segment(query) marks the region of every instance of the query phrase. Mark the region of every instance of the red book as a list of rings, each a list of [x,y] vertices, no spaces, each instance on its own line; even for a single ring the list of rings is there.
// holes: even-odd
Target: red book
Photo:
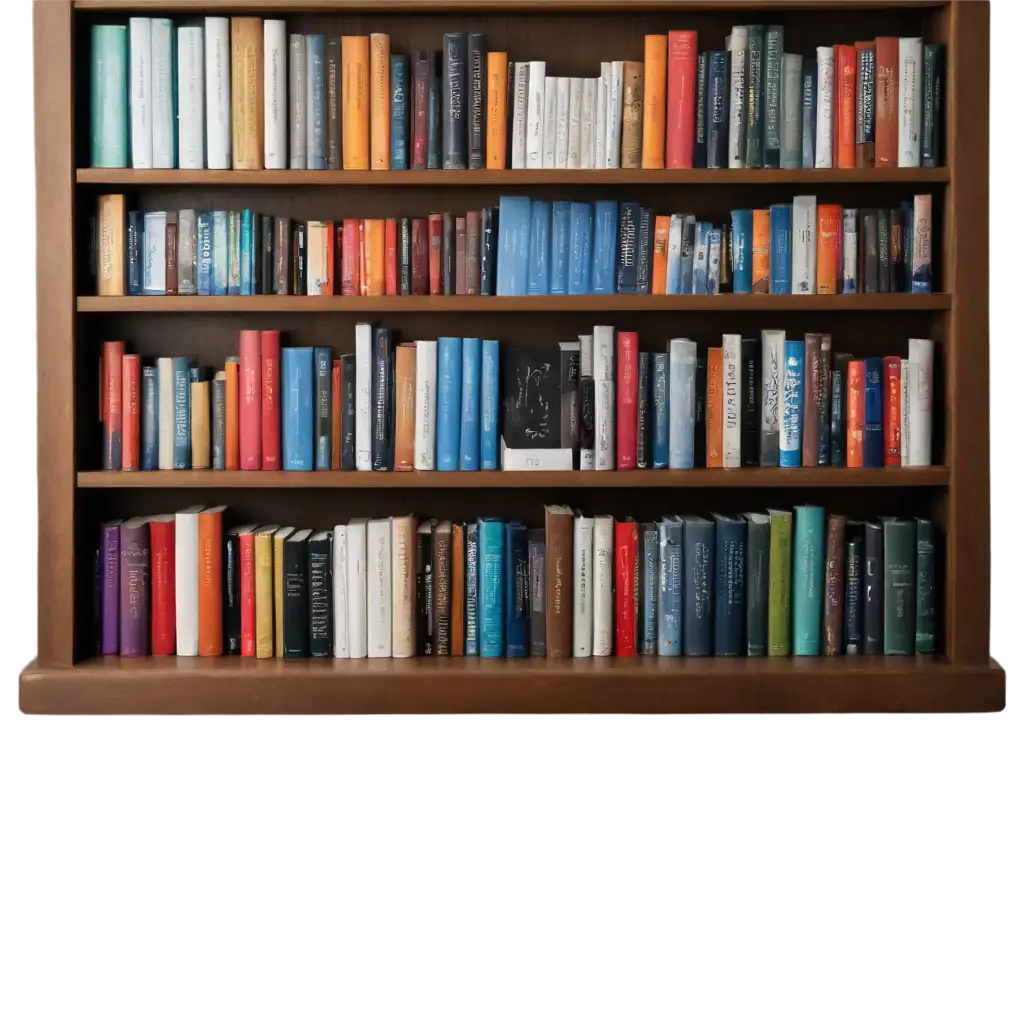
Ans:
[[[340,470],[341,434],[341,386],[342,380],[341,359],[333,359],[332,366],[331,413],[331,470]]]
[[[121,469],[126,470],[140,470],[140,419],[141,397],[140,393],[141,357],[137,355],[123,355],[122,360],[122,458]]]
[[[261,331],[262,387],[261,436],[262,440],[262,469],[267,470],[278,470],[282,469],[281,460],[280,372],[280,332],[275,330]]]
[[[240,592],[241,634],[241,656],[254,656],[256,652],[256,606],[255,538],[251,528],[240,532],[239,540]]]
[[[669,31],[668,36],[668,54],[666,168],[691,168],[693,164],[693,154],[695,131],[695,107],[697,60],[697,31]]]
[[[614,530],[615,556],[616,656],[634,656],[636,652],[637,612],[637,597],[636,586],[637,574],[638,524],[631,520],[620,522],[616,520]]]
[[[430,214],[429,219],[429,295],[442,295],[441,269],[443,236],[443,214]]]
[[[103,469],[122,469],[122,403],[124,342],[120,341],[104,342],[102,365],[104,375],[101,418],[104,425],[103,436]]]
[[[863,438],[865,419],[865,365],[863,360],[852,360],[848,365],[847,416],[847,468],[863,468]]]
[[[875,116],[876,120],[875,143],[875,166],[898,166],[898,136],[899,116],[898,37],[877,37],[876,42],[875,81]]]
[[[385,295],[394,296],[398,294],[398,278],[397,255],[398,246],[397,231],[397,218],[388,218],[385,222]]]
[[[617,333],[616,434],[617,469],[635,469],[637,460],[638,354],[638,333],[621,331]]]
[[[240,470],[258,470],[262,468],[261,439],[262,399],[261,332],[256,330],[242,330],[240,336],[239,435]]]
[[[175,520],[173,515],[150,517],[150,588],[151,620],[151,650],[153,655],[173,655],[176,649],[175,574]]]
[[[358,220],[347,219],[343,221],[342,240],[342,270],[341,274],[342,288],[342,295],[349,296],[355,296],[361,294],[361,262],[359,258],[359,243],[360,233]]]
[[[428,252],[429,248],[428,229],[428,221],[423,218],[417,218],[412,221],[412,250],[411,259],[412,295],[429,295],[429,288],[428,270],[429,266]]]
[[[901,361],[900,357],[888,356],[883,359],[883,417],[884,465],[900,466],[901,462]]]
[[[833,166],[842,169],[852,169],[856,166],[855,155],[856,113],[856,50],[854,46],[841,44],[835,47],[834,92],[835,96],[834,115],[834,157]]]

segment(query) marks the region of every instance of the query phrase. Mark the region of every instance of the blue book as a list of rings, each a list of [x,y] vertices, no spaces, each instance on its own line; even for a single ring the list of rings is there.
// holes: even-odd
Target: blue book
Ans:
[[[659,577],[659,545],[658,524],[652,522],[644,523],[641,534],[642,552],[642,575],[641,579],[642,587],[641,647],[638,653],[653,655],[657,653],[657,612]]]
[[[326,169],[326,90],[324,48],[324,36],[319,34],[308,34],[306,40],[307,118],[309,118],[307,136],[307,169],[316,170]]]
[[[640,204],[633,202],[618,203],[618,230],[615,263],[615,290],[622,294],[637,294],[637,270],[640,236]],[[595,254],[599,237],[595,226]],[[597,283],[591,283],[593,288]]]
[[[230,257],[229,250],[228,225],[228,211],[214,211],[212,215],[213,223],[213,295],[228,295],[228,278]]]
[[[784,357],[781,418],[780,427],[780,467],[800,467],[802,460],[802,436],[804,357],[804,343],[800,340],[785,340]]]
[[[141,470],[158,470],[158,379],[156,366],[146,365],[142,367],[141,405]]]
[[[669,353],[655,353],[653,360],[652,381],[653,403],[653,465],[654,469],[667,468],[669,461],[670,412],[669,393]]]
[[[666,294],[682,294],[682,245],[685,228],[685,216],[681,214],[674,214],[670,217],[669,240],[666,256],[667,260],[666,277]],[[678,232],[679,237],[677,242],[675,237]]]
[[[481,363],[480,416],[480,468],[484,470],[497,470],[499,466],[499,421],[500,399],[499,342],[495,340],[484,340],[482,344]]]
[[[745,580],[747,521],[741,516],[715,514],[715,543],[714,652],[716,656],[733,656],[746,655],[746,593]]]
[[[173,385],[174,407],[173,423],[174,429],[173,469],[191,469],[190,371],[191,367],[191,357],[184,356],[173,358]]]
[[[714,653],[714,592],[715,570],[715,527],[713,522],[700,516],[688,515],[683,517],[683,577],[685,582],[683,597],[683,653],[688,656],[708,656]]]
[[[752,293],[752,237],[753,233],[752,218],[753,211],[749,209],[732,211],[733,292],[747,294]]]
[[[209,212],[200,212],[197,216],[197,295],[209,296],[213,294],[214,278],[213,215]]]
[[[669,344],[669,407],[671,411],[669,430],[669,467],[675,469],[689,469],[694,467],[694,438],[696,419],[696,343],[685,339],[673,339]]]
[[[479,528],[477,523],[467,523],[465,527],[465,547],[466,573],[465,596],[465,656],[478,656],[480,652],[479,647],[479,619],[478,615],[479,579]]]
[[[659,656],[680,656],[682,639],[682,605],[683,565],[682,561],[683,523],[678,517],[665,517],[658,523],[658,536],[659,540],[657,652]]]
[[[462,338],[443,337],[438,339],[436,421],[436,466],[439,471],[457,471],[459,466],[461,411]]]
[[[320,470],[330,470],[332,461],[330,428],[331,416],[333,351],[330,347],[316,347],[314,351],[315,391],[314,399],[315,439],[315,469]]]
[[[708,256],[706,294],[711,295],[719,294],[719,289],[721,277],[722,243],[722,232],[720,228],[711,227],[708,237]]]
[[[595,294],[614,294],[616,289],[616,262],[618,251],[620,210],[617,202],[613,200],[599,200],[593,205],[593,231],[591,281],[591,292]]]
[[[227,295],[241,295],[241,213],[237,211],[229,211],[227,216],[228,232],[228,264]]]
[[[593,210],[589,203],[572,203],[570,213],[569,280],[568,294],[572,295],[589,294],[591,290],[591,261]]]
[[[549,201],[535,200],[530,203],[530,223],[529,258],[527,280],[527,295],[545,295],[549,293],[550,279],[549,263],[550,247],[550,228],[551,210]]]
[[[128,217],[126,247],[128,288],[129,295],[143,295],[143,258],[144,230],[144,214],[140,211],[130,211]]]
[[[707,136],[707,168],[712,169],[724,169],[728,167],[728,135],[729,87],[727,81],[730,56],[729,51],[711,51],[709,57],[708,85],[707,90],[707,108],[705,116],[705,129]]]
[[[430,56],[430,70],[428,88],[428,156],[427,165],[428,169],[439,169],[441,165],[441,138],[442,134],[440,116],[441,83],[440,78],[440,62],[442,55],[439,51],[431,51]]]
[[[391,108],[390,161],[391,170],[407,170],[409,166],[409,125],[408,102],[409,58],[405,56],[391,55],[390,61]]]
[[[792,207],[788,204],[775,204],[770,207],[769,219],[770,233],[770,271],[769,286],[770,294],[787,295],[791,293],[792,241]]]
[[[459,462],[458,468],[463,471],[477,471],[480,467],[480,411],[481,389],[481,341],[477,338],[463,338],[462,343],[461,416],[460,433]]]
[[[523,658],[529,655],[529,628],[530,610],[528,532],[526,526],[519,522],[510,522],[505,525],[505,623],[506,627],[505,657],[510,658]]]
[[[486,658],[499,658],[505,656],[504,627],[505,623],[504,606],[504,584],[503,573],[505,558],[505,531],[503,522],[497,518],[485,517],[478,520],[479,565],[478,602],[478,620],[480,655]]]
[[[552,207],[550,266],[550,275],[549,294],[568,294],[570,239],[571,203],[567,201],[554,201]]]
[[[708,222],[698,221],[695,226],[693,256],[692,295],[707,295],[707,275],[709,255],[709,244],[712,225]]]
[[[526,295],[529,263],[531,216],[531,203],[528,197],[503,197],[499,201],[499,230],[500,242],[498,249],[496,294],[500,296]]]
[[[281,347],[281,356],[283,469],[287,470],[312,471],[314,467],[314,351],[312,347]]]
[[[251,210],[247,209],[241,212],[240,271],[239,294],[244,295],[253,295],[252,267],[253,243],[253,218]]]
[[[793,560],[791,597],[793,609],[793,654],[815,656],[821,655],[821,626],[823,614],[825,521],[824,508],[815,506],[796,506],[794,518]]]
[[[864,417],[863,440],[863,467],[868,468],[882,467],[883,463],[883,453],[884,447],[882,429],[882,382],[883,362],[880,357],[869,357],[864,359]]]

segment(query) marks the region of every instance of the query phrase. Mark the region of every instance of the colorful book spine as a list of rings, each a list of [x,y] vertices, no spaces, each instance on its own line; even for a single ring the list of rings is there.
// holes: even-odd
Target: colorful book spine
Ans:
[[[436,423],[436,468],[440,471],[457,471],[459,466],[462,384],[461,378],[463,357],[462,352],[463,338],[443,337],[438,339]]]
[[[314,470],[314,350],[310,347],[285,347],[281,352],[283,447],[284,470],[309,471]]]
[[[821,654],[821,632],[823,612],[825,522],[825,510],[817,506],[796,506],[794,518],[794,554],[792,592],[793,612],[793,654],[815,656]]]
[[[463,471],[474,471],[480,468],[482,361],[481,340],[477,338],[464,338],[462,342],[461,411],[459,469]]]
[[[785,340],[779,444],[780,467],[799,467],[802,460],[802,437],[804,394],[804,345],[802,341]]]
[[[505,655],[505,585],[504,578],[505,556],[505,526],[499,519],[481,518],[478,522],[479,561],[478,608],[480,657],[499,658]]]

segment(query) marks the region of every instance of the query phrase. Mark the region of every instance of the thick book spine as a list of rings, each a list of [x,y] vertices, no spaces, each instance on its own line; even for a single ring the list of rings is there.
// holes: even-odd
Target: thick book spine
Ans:
[[[825,562],[824,608],[823,622],[824,634],[822,653],[828,656],[840,655],[844,649],[844,610],[846,547],[845,541],[846,519],[840,515],[829,515],[827,523]]]
[[[773,25],[765,28],[762,68],[764,99],[764,133],[763,166],[767,168],[777,168],[781,166],[782,132],[783,45],[783,26]]]
[[[858,530],[845,544],[846,565],[845,570],[845,604],[843,644],[846,655],[854,655],[862,653],[864,644],[863,617],[864,538]]]
[[[732,123],[731,102],[732,95],[730,71],[731,52],[720,50],[709,53],[706,116],[707,148],[707,167],[711,169],[722,169],[729,166],[730,136]]]
[[[794,515],[794,554],[792,592],[793,610],[793,654],[815,656],[821,654],[821,637],[824,577],[825,509],[815,506],[797,506]]]
[[[817,84],[816,95],[817,101],[815,151],[815,168],[831,168],[833,164],[834,96],[835,50],[832,46],[820,46],[816,48],[817,64]]]
[[[866,522],[865,526],[864,549],[864,569],[861,587],[861,601],[863,612],[863,650],[865,654],[881,654],[883,649],[884,583],[883,577],[884,569],[883,536],[882,523]]]
[[[463,338],[462,343],[461,403],[458,468],[463,471],[474,471],[480,469],[480,406],[482,373],[481,354],[481,341],[477,338]]]
[[[149,654],[150,556],[149,523],[143,518],[129,520],[121,524],[119,534],[120,551],[119,638],[119,654],[123,657],[143,657]]]
[[[125,168],[128,164],[128,45],[125,25],[93,25],[91,29],[90,81],[90,164],[94,167]],[[199,63],[202,63],[202,33],[198,30]],[[189,46],[195,45],[195,33],[187,37]],[[200,131],[202,123],[201,98],[200,100]],[[200,144],[200,168],[202,165],[202,149]]]
[[[478,33],[470,33],[467,38],[467,68],[465,74],[466,90],[464,96],[467,144],[468,169],[483,169],[485,165],[485,147],[486,137],[485,126],[487,45],[485,35]]]
[[[875,43],[856,43],[856,117],[855,140],[855,161],[857,167],[873,167],[875,160]]]
[[[508,82],[510,71],[514,74],[514,66],[509,63],[507,53],[495,51],[483,54],[485,65],[485,118],[484,165],[489,169],[503,170],[507,168],[506,156],[510,141],[507,137],[509,110],[514,101],[513,96],[509,95]]]
[[[817,465],[825,466],[830,464],[831,421],[832,415],[831,391],[832,351],[831,335],[822,335],[818,357],[817,422],[816,428],[818,441]]]
[[[923,49],[923,80],[921,152],[921,164],[925,167],[933,167],[941,165],[944,119],[945,46],[941,44],[926,44]]]
[[[370,34],[370,88],[369,92],[370,138],[370,168],[374,170],[389,170],[391,165],[390,160],[391,154],[390,123],[392,97],[391,82],[390,38],[387,34],[378,32]]]
[[[465,556],[466,568],[465,591],[465,656],[478,656],[480,652],[479,643],[479,523],[467,523],[465,527]]]
[[[745,132],[744,165],[749,168],[760,168],[763,164],[765,122],[764,107],[764,69],[765,27],[760,25],[750,25],[747,29],[746,69],[745,73],[747,97],[745,115]]]
[[[668,468],[672,459],[671,431],[670,426],[671,353],[654,353],[652,361],[652,452],[653,469]],[[680,352],[677,388],[682,388],[682,394],[685,398],[685,381]],[[685,452],[682,443],[683,430],[679,430],[680,443],[677,455],[679,462],[685,461]],[[693,387],[691,383],[690,392],[692,397]]]
[[[442,108],[442,142],[443,168],[447,170],[464,169],[468,168],[468,136],[471,119],[471,98],[469,94],[468,59],[468,42],[466,33],[445,33],[444,40],[444,58]]]
[[[761,416],[762,412],[761,377],[761,369],[762,343],[755,339],[742,339],[740,345],[740,365],[741,383],[740,406],[740,461],[742,466],[758,466],[760,461]]]
[[[484,517],[478,521],[479,552],[478,613],[479,649],[481,657],[490,658],[504,657],[505,651],[505,525],[499,520]]]
[[[882,359],[878,357],[870,357],[864,360],[864,404],[863,449],[862,461],[864,467],[877,468],[883,466],[884,440],[882,430],[883,420]]]
[[[707,115],[709,88],[710,54],[702,51],[697,57],[695,73],[695,89],[696,111],[695,109],[691,167],[700,169],[708,167],[709,148],[708,135],[709,119]],[[672,159],[673,146],[667,142],[668,159]],[[692,45],[696,49],[696,38]],[[670,100],[670,111],[674,109]],[[673,33],[670,33],[670,47]]]
[[[637,435],[638,374],[639,337],[636,333],[619,331],[616,337],[617,354],[616,363],[617,380],[616,385],[616,465],[619,470],[636,469]]]
[[[928,466],[932,464],[932,434],[934,379],[934,342],[929,339],[909,339],[907,399],[907,437],[908,465],[913,467]]]
[[[899,38],[898,49],[898,72],[899,76],[898,93],[898,167],[917,167],[921,165],[921,133],[923,98],[923,52],[921,37]]]
[[[684,527],[679,518],[666,518],[657,524],[658,536],[658,586],[657,601],[656,652],[661,657],[679,656],[682,652],[683,640],[684,577],[689,584],[689,577],[685,577],[683,561]]]
[[[282,406],[282,469],[294,471],[312,471],[314,467],[314,399],[316,387],[314,377],[314,350],[308,347],[302,348],[287,347],[281,351],[281,389],[285,399]]]
[[[132,167],[136,169],[153,168],[153,138],[152,19],[147,17],[134,17],[129,19],[129,75],[130,140]]]
[[[414,432],[414,468],[418,470],[431,470],[435,468],[435,435],[437,388],[437,342],[432,340],[421,340],[416,342],[416,398]]]
[[[459,457],[461,425],[462,369],[462,338],[438,338],[436,425],[436,469],[443,471],[456,471],[459,467]]]
[[[791,651],[792,544],[793,512],[786,510],[771,510],[769,514],[770,526],[769,553],[768,640],[768,656],[789,656]]]
[[[331,577],[331,536],[325,532],[312,536],[307,544],[309,603],[309,655],[313,658],[324,658],[333,656],[333,599]],[[257,593],[257,606],[260,597]]]
[[[883,653],[887,655],[914,655],[917,612],[917,569],[916,564],[917,542],[917,525],[914,521],[889,519],[883,522],[884,578],[884,606]]]
[[[803,60],[800,54],[784,54],[781,102],[781,143],[780,166],[785,169],[799,169],[802,165],[802,114]]]
[[[288,165],[288,153],[287,149],[289,117],[288,88],[289,81],[288,60],[289,53],[286,23],[282,20],[267,19],[263,22],[264,38],[263,66],[264,70],[264,166],[268,169],[285,169]],[[340,100],[340,79],[337,79],[337,92]]]
[[[804,380],[804,343],[800,341],[785,340],[780,420],[780,467],[797,467],[801,465],[802,447],[802,432]]]
[[[728,168],[743,168],[746,151],[746,140],[748,93],[747,70],[748,26],[734,26],[730,35],[729,61],[730,73],[728,112]]]
[[[371,389],[371,468],[375,471],[384,471],[392,468],[393,393],[392,386],[394,370],[394,353],[390,329],[376,326],[373,331],[373,359]]]
[[[802,466],[809,467],[818,465],[820,433],[819,400],[822,386],[820,356],[822,338],[821,334],[807,334],[804,343],[804,369],[802,429],[801,434]]]
[[[393,630],[391,524],[388,519],[372,519],[367,524],[366,559],[367,603],[367,658],[390,658],[392,654]]]
[[[293,33],[288,36],[288,166],[292,169],[306,169],[307,98],[306,55],[306,43],[304,35]]]
[[[747,523],[742,517],[716,514],[714,518],[715,540],[714,571],[714,652],[716,656],[740,656],[746,652],[746,586],[745,582]]]
[[[520,523],[506,523],[505,528],[505,657],[510,658],[528,657],[530,650],[529,633],[530,617],[530,589],[528,535],[527,527]]]
[[[390,166],[392,170],[407,170],[409,165],[409,60],[406,56],[392,55],[390,59],[390,80],[391,90],[390,113]]]
[[[683,634],[682,653],[688,656],[708,656],[715,653],[715,626],[714,603],[716,595],[716,553],[715,522],[696,516],[686,516],[682,524],[682,592]]]
[[[741,464],[741,407],[742,403],[741,394],[742,385],[741,376],[741,336],[726,333],[723,337],[722,354],[722,463],[724,468],[739,468]]]
[[[759,463],[763,466],[779,466],[782,385],[784,380],[784,332],[776,330],[763,330],[761,337],[761,382],[760,386],[761,404]]]
[[[752,657],[761,657],[768,654],[769,555],[770,549],[770,516],[753,513],[747,515],[746,559],[744,576],[746,593],[746,655]]]
[[[932,653],[936,650],[935,533],[934,525],[930,520],[918,519],[916,523],[916,600],[915,623],[915,653],[920,654]]]

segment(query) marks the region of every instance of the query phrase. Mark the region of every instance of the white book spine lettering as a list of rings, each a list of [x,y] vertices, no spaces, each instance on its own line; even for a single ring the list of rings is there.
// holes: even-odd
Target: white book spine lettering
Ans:
[[[570,80],[566,77],[557,77],[556,83],[555,154],[555,161],[554,166],[559,169],[564,169],[568,168],[570,121]]]
[[[147,169],[153,167],[152,88],[152,32],[151,19],[147,17],[134,17],[129,19],[130,39],[129,43],[130,57],[130,129],[132,160],[132,168]]]
[[[576,517],[574,524],[573,623],[573,654],[577,657],[590,657],[593,649],[593,614],[594,610],[592,590],[594,539],[594,522],[592,518]]]
[[[731,59],[729,93],[728,168],[743,168],[745,159],[746,102],[747,98],[746,77],[746,54],[748,42],[748,26],[734,26],[727,44]]]
[[[593,574],[593,639],[592,656],[611,656],[613,652],[614,630],[613,576],[614,572],[614,519],[610,516],[599,516],[594,519],[593,533],[594,541]]]
[[[368,594],[367,617],[367,657],[372,658],[390,658],[392,653],[391,536],[391,520],[370,520],[367,526],[367,580]]]
[[[921,37],[899,38],[899,72],[898,95],[899,111],[898,134],[898,167],[920,167],[922,102],[923,58]]]
[[[814,294],[816,290],[817,219],[816,214],[816,196],[795,196],[793,201],[792,222],[792,294]]]
[[[832,168],[833,132],[833,95],[834,73],[834,48],[827,46],[817,47],[817,95],[815,161],[815,168]]]
[[[265,169],[284,169],[288,167],[287,152],[289,110],[288,105],[288,41],[286,24],[283,20],[267,19],[264,23],[264,163]]]
[[[349,658],[367,658],[367,591],[366,568],[367,546],[367,519],[350,521],[347,528],[347,593]]]
[[[294,169],[306,169],[306,123],[307,119],[306,51],[305,37],[301,34],[291,34],[289,38],[289,75],[288,79],[289,101],[289,168]]]
[[[528,115],[530,66],[528,62],[515,62],[514,95],[509,101],[513,103],[512,150],[512,169],[526,169],[526,140]]]
[[[540,169],[544,166],[543,161],[544,138],[546,65],[544,61],[531,61],[529,67],[526,133],[526,148],[525,152],[527,169]]]
[[[334,529],[332,552],[333,615],[334,623],[334,658],[349,658],[348,628],[347,575],[347,526],[338,524]]]
[[[370,324],[361,323],[356,325],[355,351],[356,375],[355,385],[356,395],[355,439],[356,451],[356,470],[371,471],[371,402],[370,397],[372,369],[372,328]]]
[[[909,466],[914,467],[931,466],[934,342],[930,339],[909,339],[908,387],[909,427],[908,450]]]
[[[178,29],[178,102],[179,106],[178,123],[178,166],[182,169],[204,169],[205,108],[204,99],[204,84],[205,74],[203,28],[196,26],[184,26]]]
[[[785,332],[780,330],[762,330],[762,335],[760,461],[761,466],[779,466],[780,395],[784,350]]]
[[[220,17],[206,17],[205,23],[207,165],[211,169],[229,169],[231,165],[231,111],[229,19]]]
[[[741,442],[740,414],[741,396],[741,336],[734,334],[724,334],[722,347],[723,391],[723,468],[739,468],[741,464],[740,446]]]
[[[433,470],[435,465],[436,395],[436,340],[422,340],[416,342],[416,403],[415,414],[414,467],[418,470]]]

